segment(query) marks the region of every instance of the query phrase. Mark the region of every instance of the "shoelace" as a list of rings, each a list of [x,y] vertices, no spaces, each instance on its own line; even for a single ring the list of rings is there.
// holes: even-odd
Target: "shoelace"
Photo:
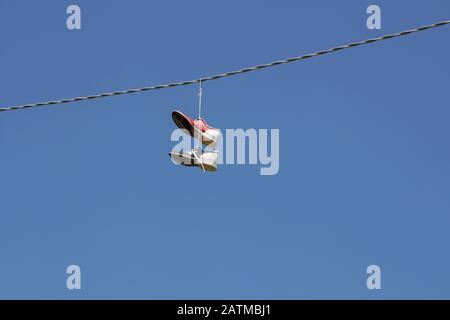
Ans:
[[[205,172],[205,170],[202,162],[199,158],[196,153],[197,153],[198,150],[196,149],[194,149],[191,151],[195,158],[195,160],[196,158],[201,167],[204,172]]]

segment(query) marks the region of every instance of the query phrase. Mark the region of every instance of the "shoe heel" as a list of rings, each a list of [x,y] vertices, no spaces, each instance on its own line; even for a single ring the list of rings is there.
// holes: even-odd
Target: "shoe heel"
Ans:
[[[203,153],[200,157],[201,163],[202,161],[203,166],[206,171],[213,172],[217,171],[217,166],[218,154],[214,152],[205,152],[207,153]]]
[[[200,135],[202,144],[206,146],[212,147],[216,146],[216,145],[221,134],[219,130],[206,130],[206,132],[202,132],[197,128],[195,128],[195,133],[194,137],[198,139],[200,133]]]

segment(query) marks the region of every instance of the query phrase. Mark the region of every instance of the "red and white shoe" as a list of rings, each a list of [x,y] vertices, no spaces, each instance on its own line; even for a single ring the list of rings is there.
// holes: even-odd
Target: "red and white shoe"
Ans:
[[[194,149],[188,153],[182,153],[170,152],[169,155],[175,164],[180,164],[186,166],[196,166],[200,168],[205,171],[210,171],[212,172],[217,171],[217,166],[218,154],[215,152],[208,152],[200,153],[199,150]]]
[[[219,129],[213,128],[206,123],[204,119],[200,119],[196,120],[185,115],[176,109],[172,114],[172,118],[177,126],[181,129],[187,131],[188,134],[195,138],[200,138],[202,143],[206,146],[212,147],[216,145],[221,134]]]

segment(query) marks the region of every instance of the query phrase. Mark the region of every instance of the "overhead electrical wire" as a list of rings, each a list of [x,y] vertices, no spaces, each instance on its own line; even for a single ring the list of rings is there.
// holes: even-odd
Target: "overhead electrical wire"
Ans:
[[[48,101],[0,108],[0,112],[5,111],[17,110],[31,108],[54,105],[101,98],[122,95],[162,89],[199,83],[215,80],[222,78],[236,75],[258,70],[276,66],[323,55],[330,53],[363,45],[369,44],[410,34],[450,24],[450,20],[446,20],[429,25],[416,28],[365,40],[331,48],[326,50],[320,51],[313,53],[276,61],[270,63],[258,65],[251,67],[229,72],[214,75],[187,81],[170,83],[125,90],[99,94],[59,100]]]

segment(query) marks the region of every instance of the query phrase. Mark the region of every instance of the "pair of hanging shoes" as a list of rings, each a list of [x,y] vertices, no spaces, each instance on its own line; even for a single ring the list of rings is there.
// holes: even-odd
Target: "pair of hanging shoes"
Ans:
[[[199,139],[200,142],[206,146],[211,147],[216,145],[220,135],[220,130],[210,126],[202,119],[195,120],[177,110],[172,113],[172,118],[177,126],[178,127],[187,133],[192,137]],[[189,152],[180,153],[170,152],[169,155],[175,163],[187,166],[196,166],[200,168],[204,171],[208,171],[213,172],[217,170],[217,166],[218,154],[215,152],[203,152],[199,149],[194,149]]]

